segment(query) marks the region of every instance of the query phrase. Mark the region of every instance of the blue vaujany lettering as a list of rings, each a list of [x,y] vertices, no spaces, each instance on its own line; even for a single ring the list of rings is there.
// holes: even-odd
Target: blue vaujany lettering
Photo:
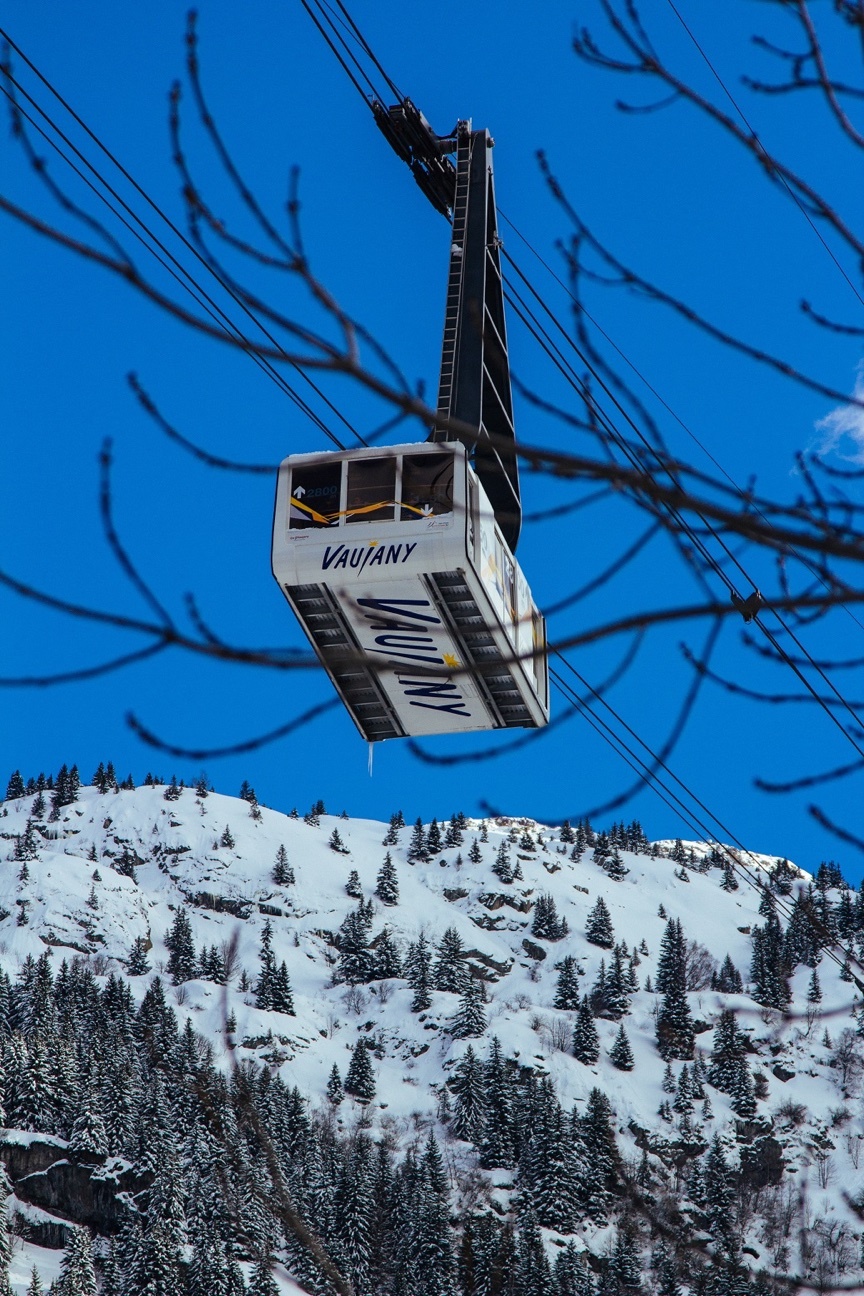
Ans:
[[[439,675],[430,673],[419,679],[406,678],[397,672],[400,662],[410,662],[426,666],[444,667],[444,662],[427,627],[443,625],[428,599],[385,599],[364,598],[356,600],[375,635],[370,653],[387,657],[397,669],[396,678],[409,705],[451,714],[470,719],[471,714],[459,689],[446,670]]]
[[[470,717],[470,712],[465,710],[464,703],[455,683],[449,677],[438,681],[428,679],[422,680],[411,680],[398,676],[398,680],[407,698],[411,699],[410,705],[458,715]],[[443,699],[443,701],[416,701],[412,699],[422,697],[428,699]]]
[[[352,568],[360,574],[367,566],[404,564],[417,546],[417,542],[401,544],[348,546],[344,544],[326,547],[322,560],[322,570]]]

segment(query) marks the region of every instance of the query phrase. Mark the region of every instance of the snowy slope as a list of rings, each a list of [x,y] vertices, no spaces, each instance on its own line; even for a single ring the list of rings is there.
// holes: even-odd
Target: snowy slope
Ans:
[[[375,1041],[376,1095],[369,1112],[373,1129],[385,1126],[404,1143],[438,1119],[444,1083],[469,1044],[482,1059],[496,1034],[506,1056],[551,1078],[564,1109],[577,1108],[598,1085],[612,1101],[622,1152],[637,1159],[639,1130],[670,1140],[676,1131],[659,1117],[664,1067],[655,1043],[656,994],[640,988],[623,1023],[636,1060],[632,1072],[616,1070],[607,1056],[620,1023],[597,1019],[602,1051],[595,1067],[581,1065],[568,1049],[575,1014],[553,1008],[558,962],[571,953],[578,964],[580,992],[589,992],[608,951],[585,940],[586,916],[602,894],[618,940],[640,953],[639,985],[654,975],[667,916],[680,919],[686,938],[706,947],[719,965],[728,954],[747,982],[760,895],[743,883],[732,893],[721,889],[722,872],[680,868],[669,859],[621,852],[628,874],[618,882],[592,861],[591,848],[575,863],[558,830],[523,820],[468,821],[461,843],[426,861],[408,862],[411,821],[390,849],[398,873],[399,903],[385,907],[374,896],[386,824],[321,816],[318,826],[262,808],[254,818],[249,802],[215,794],[197,798],[190,788],[169,803],[161,786],[101,795],[89,787],[36,835],[38,857],[27,862],[24,881],[12,856],[32,809],[32,795],[6,802],[0,816],[0,908],[0,961],[13,980],[24,958],[51,949],[55,972],[64,957],[87,956],[98,975],[124,970],[136,937],[148,942],[151,972],[129,980],[139,1002],[154,974],[165,976],[165,938],[179,905],[188,907],[196,949],[236,942],[237,968],[227,988],[199,979],[169,989],[178,1017],[212,1040],[226,1068],[232,1060],[223,1033],[227,1014],[236,1015],[236,1056],[265,1061],[319,1105],[334,1062],[344,1077],[357,1038]],[[857,1154],[864,1131],[860,1107],[844,1095],[823,1034],[851,1026],[852,985],[839,979],[837,966],[822,959],[822,1021],[783,1020],[748,997],[701,989],[689,993],[699,1052],[710,1056],[714,1024],[723,1007],[735,1007],[751,1040],[750,1062],[768,1088],[758,1107],[784,1145],[788,1176],[815,1191],[818,1145],[830,1144],[831,1171],[818,1194],[818,1210],[860,1232],[861,1222],[845,1201],[864,1187]],[[352,868],[375,907],[373,938],[387,925],[403,950],[423,932],[434,946],[447,928],[455,927],[487,992],[485,1038],[458,1041],[446,1029],[460,1002],[456,994],[434,991],[428,1011],[411,1012],[412,990],[402,978],[355,987],[334,983],[335,932],[357,903],[344,889]],[[259,1010],[248,988],[258,975],[262,928],[272,923],[274,954],[289,967],[296,1016]],[[541,892],[551,895],[570,932],[556,943],[531,936],[532,909]],[[514,826],[520,839],[527,830],[536,849],[508,845],[523,879],[503,886],[490,867]],[[712,1088],[705,1140],[725,1132],[733,1160],[735,1119],[726,1096]],[[275,886],[272,867],[282,845],[296,877],[293,885]],[[793,1012],[803,1012],[811,969],[799,968],[793,982]],[[757,1266],[772,1264],[757,1228],[748,1239]],[[791,1099],[808,1110],[796,1127],[778,1110]],[[455,1165],[476,1162],[474,1150],[451,1139]],[[358,1105],[347,1099],[338,1116],[347,1127],[357,1118]],[[587,1224],[581,1241],[597,1250],[604,1240]],[[121,858],[134,858],[134,879],[111,867]],[[482,863],[467,862],[475,838],[482,852]],[[777,861],[765,856],[746,862],[767,870]],[[510,1184],[512,1173],[491,1171],[492,1182]],[[348,853],[327,845],[335,828]],[[217,844],[227,826],[235,846]],[[693,842],[696,860],[708,849]]]

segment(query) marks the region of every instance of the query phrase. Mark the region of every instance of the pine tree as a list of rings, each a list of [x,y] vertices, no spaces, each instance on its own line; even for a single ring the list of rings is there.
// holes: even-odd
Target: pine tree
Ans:
[[[426,847],[428,855],[433,856],[441,852],[442,846],[442,840],[440,828],[434,817],[427,832]]]
[[[558,1254],[554,1264],[554,1276],[557,1284],[558,1296],[595,1296],[596,1286],[592,1271],[584,1261],[582,1254],[577,1249],[572,1239]]]
[[[625,1222],[617,1229],[615,1245],[608,1261],[608,1267],[618,1286],[619,1291],[636,1293],[641,1292],[641,1267],[637,1239],[635,1234]]]
[[[483,1137],[486,1115],[485,1085],[483,1069],[470,1044],[455,1071],[452,1086],[456,1096],[455,1108],[451,1127],[455,1137],[479,1146]]]
[[[358,871],[354,869],[349,872],[348,880],[345,885],[345,893],[349,896],[356,899],[362,899],[362,888]],[[333,847],[331,841],[331,849],[335,849]]]
[[[383,980],[399,977],[403,974],[402,960],[399,948],[388,927],[385,927],[375,941],[375,977]]]
[[[732,892],[738,889],[738,882],[735,873],[734,863],[730,855],[726,853],[723,860],[723,875],[721,883],[722,889],[727,892]]]
[[[459,1007],[449,1028],[451,1034],[456,1038],[476,1037],[482,1035],[487,1025],[485,1012],[483,1006],[484,1001],[482,983],[469,976],[460,1000]]]
[[[431,1003],[431,993],[432,979],[431,960],[428,943],[425,934],[421,933],[417,941],[410,946],[404,970],[409,984],[414,991],[414,995],[410,1011],[419,1012],[427,1010]]]
[[[611,853],[604,862],[604,869],[607,875],[614,880],[622,880],[630,871],[624,864],[617,846],[612,849]]]
[[[510,1072],[502,1056],[499,1038],[494,1036],[491,1042],[490,1054],[484,1067],[486,1114],[481,1152],[482,1164],[487,1168],[510,1168],[514,1159],[513,1134],[514,1119],[513,1110],[513,1085]]]
[[[344,1098],[344,1091],[342,1082],[337,1065],[334,1062],[329,1076],[326,1088],[327,1099],[334,1107],[340,1105]]]
[[[554,899],[549,893],[540,893],[535,904],[532,928],[532,934],[540,938],[555,941],[563,938],[569,929],[565,918],[559,918]]]
[[[275,956],[272,949],[272,923],[267,918],[262,929],[259,956],[261,968],[255,987],[255,1007],[264,1010],[273,1010],[275,1005],[277,970]]]
[[[476,866],[482,863],[483,855],[477,838],[475,837],[469,850],[468,855],[468,859],[471,864]]]
[[[338,974],[340,979],[351,984],[367,983],[373,979],[376,971],[374,953],[369,946],[369,932],[371,920],[362,901],[355,910],[349,913],[343,921],[337,935],[337,947],[339,951]]]
[[[664,1059],[678,1058],[684,1060],[692,1058],[694,1043],[693,1023],[686,995],[686,968],[687,950],[680,922],[675,919],[669,919],[662,939],[655,988],[663,996],[657,1017],[656,1029],[658,1049]]]
[[[272,1010],[287,1015],[295,1015],[293,997],[287,965],[283,959],[275,974],[272,995]]]
[[[604,1015],[616,1019],[624,1015],[630,1011],[629,991],[629,971],[625,968],[623,947],[619,945],[615,947],[604,989],[603,997],[605,1002]]]
[[[132,949],[127,964],[127,969],[130,976],[140,976],[149,971],[150,965],[147,958],[146,937],[137,937],[133,943]]]
[[[202,773],[199,777],[194,788],[194,795],[198,798],[204,800],[209,794],[209,790],[206,776]]]
[[[604,948],[612,948],[614,944],[614,933],[610,915],[602,896],[599,896],[596,903],[587,916],[586,925],[586,937],[589,942]]]
[[[822,993],[817,971],[814,969],[811,976],[807,993],[807,1003],[815,1006],[822,1002]]]
[[[375,1081],[368,1047],[365,1040],[361,1038],[356,1043],[353,1050],[347,1074],[344,1083],[344,1090],[363,1102],[371,1100],[375,1093]]]
[[[235,841],[228,825],[227,824],[219,840],[220,847],[230,849],[234,849]]]
[[[295,881],[294,871],[289,862],[285,846],[281,844],[277,852],[272,875],[272,879],[275,884],[280,886],[293,885]]]
[[[721,1013],[714,1030],[711,1060],[707,1075],[708,1082],[719,1090],[730,1094],[734,1091],[737,1084],[742,1065],[746,1066],[744,1035],[739,1031],[733,1011],[727,1009]]]
[[[18,769],[13,771],[8,781],[6,790],[5,799],[7,801],[23,797],[26,793],[24,781]]]
[[[735,1230],[734,1209],[734,1190],[730,1171],[719,1135],[715,1135],[704,1161],[704,1203],[710,1232],[716,1243],[726,1249],[734,1245]]]
[[[719,973],[712,980],[712,988],[724,993],[741,993],[743,989],[743,982],[740,974],[727,952]]]
[[[588,1211],[597,1224],[605,1218],[609,1200],[609,1192],[616,1188],[621,1162],[612,1125],[612,1110],[608,1099],[602,1091],[595,1087],[590,1091],[584,1115],[579,1122],[580,1131],[585,1144],[587,1160],[591,1170],[589,1186]]]
[[[399,898],[399,890],[397,872],[390,853],[388,850],[378,873],[376,881],[375,894],[382,903],[390,906],[398,904]]]
[[[23,834],[17,837],[13,855],[14,861],[24,863],[38,859],[38,852],[35,831],[32,819],[28,817]],[[21,879],[26,880],[26,877]]]
[[[73,1124],[69,1140],[69,1150],[79,1157],[90,1160],[104,1158],[108,1152],[108,1144],[106,1130],[100,1113],[95,1104],[95,1095],[91,1088],[83,1086],[77,1115]]]
[[[632,1050],[622,1024],[615,1038],[614,1043],[609,1055],[614,1066],[618,1069],[624,1071],[631,1071],[635,1064]]]
[[[280,1289],[273,1278],[272,1271],[275,1261],[275,1257],[269,1255],[259,1259],[255,1264],[252,1273],[251,1283],[248,1289],[249,1296],[280,1296]]]
[[[463,828],[465,821],[464,815],[460,814],[452,815],[448,825],[444,841],[444,848],[448,849],[460,846],[463,842]]]
[[[554,1281],[543,1243],[542,1237],[533,1211],[529,1211],[523,1221],[518,1235],[517,1250],[517,1261],[515,1273],[516,1290],[526,1296],[554,1296]]]
[[[757,1109],[753,1080],[747,1060],[743,1060],[739,1068],[730,1095],[732,1109],[742,1120],[750,1120],[755,1116]]]
[[[426,836],[422,820],[419,816],[414,825],[407,855],[409,862],[425,861],[428,857]]]
[[[434,967],[433,976],[435,989],[460,994],[465,990],[470,974],[465,962],[465,948],[455,927],[450,927],[445,932],[436,950],[437,958]]]
[[[346,847],[337,828],[334,827],[328,841],[329,848],[336,853],[346,854],[350,854],[350,849]]]
[[[587,995],[583,997],[579,1007],[577,1019],[574,1026],[572,1050],[577,1060],[588,1066],[595,1065],[599,1057],[599,1039]]]
[[[672,1109],[678,1116],[690,1118],[693,1112],[693,1097],[690,1080],[690,1073],[688,1067],[685,1063],[680,1072],[674,1100],[672,1104]]]
[[[503,884],[511,884],[514,880],[515,876],[515,872],[510,859],[506,841],[502,841],[499,846],[495,861],[492,866],[492,871],[499,879]]]
[[[575,1011],[579,1009],[579,986],[576,971],[576,959],[571,955],[566,955],[558,965],[558,976],[553,1004],[556,1009]]]
[[[171,782],[163,793],[163,798],[167,801],[176,801],[180,799],[181,791],[174,774],[172,774]]]
[[[166,965],[166,969],[175,985],[193,979],[196,972],[196,958],[190,922],[186,909],[182,905],[177,909],[173,924],[165,939],[165,943],[170,952],[170,956]]]
[[[71,1237],[63,1257],[58,1284],[59,1289],[58,1296],[96,1296],[97,1288],[90,1237],[86,1229],[74,1227],[71,1233]]]

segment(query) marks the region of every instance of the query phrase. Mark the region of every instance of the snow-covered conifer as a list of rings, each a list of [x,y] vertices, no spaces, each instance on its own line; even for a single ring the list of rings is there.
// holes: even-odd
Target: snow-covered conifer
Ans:
[[[147,957],[146,938],[140,936],[135,938],[127,964],[129,975],[134,976],[144,975],[151,968]]]
[[[579,1004],[579,985],[576,970],[576,959],[568,953],[558,965],[558,975],[553,1006],[558,1009],[574,1011],[578,1010]]]
[[[486,1114],[485,1082],[483,1068],[470,1044],[455,1071],[452,1086],[456,1096],[452,1127],[455,1137],[479,1146],[482,1139]]]
[[[634,1066],[634,1056],[622,1023],[619,1028],[609,1055],[614,1066],[618,1069],[624,1071],[632,1070]]]
[[[422,861],[428,859],[427,840],[422,818],[418,817],[413,827],[407,853],[408,861],[413,862]]]
[[[345,885],[345,893],[352,898],[357,899],[362,899],[362,888],[360,880],[359,873],[356,869],[351,869]],[[331,849],[338,849],[338,847],[333,847],[331,840]]]
[[[588,914],[586,922],[586,937],[589,942],[604,948],[612,948],[614,944],[614,934],[610,914],[602,896],[599,896],[594,906]]]
[[[382,903],[388,905],[398,905],[399,897],[398,875],[389,850],[388,850],[377,876],[376,881],[375,893]]]
[[[495,861],[492,866],[492,871],[499,879],[503,884],[510,884],[514,881],[515,873],[510,859],[506,841],[502,841],[499,846]]]
[[[165,968],[176,985],[194,978],[197,963],[189,918],[185,907],[181,904],[178,908],[171,928],[165,938],[165,944],[171,953]]]
[[[540,938],[555,941],[563,938],[567,933],[569,929],[565,918],[559,917],[554,899],[550,893],[540,893],[535,904],[532,927],[532,934]]]
[[[326,1088],[327,1099],[334,1107],[339,1105],[343,1101],[344,1093],[343,1085],[337,1065],[334,1063],[331,1069]]]
[[[437,958],[434,965],[433,980],[435,989],[461,994],[464,990],[470,975],[465,962],[465,949],[457,930],[451,926],[445,932],[436,949]]]
[[[587,996],[583,996],[579,1007],[577,1019],[574,1026],[572,1051],[577,1060],[586,1065],[595,1065],[599,1057],[599,1039],[589,1001]]]
[[[426,840],[426,848],[428,855],[433,856],[441,852],[443,843],[440,828],[434,816],[428,830]]]
[[[469,975],[462,994],[458,1009],[449,1028],[451,1034],[457,1038],[467,1038],[480,1036],[486,1029],[486,1017],[483,1005],[484,1001],[482,983]]]
[[[365,1040],[361,1038],[357,1040],[352,1053],[351,1059],[344,1083],[344,1090],[361,1101],[370,1101],[375,1095],[375,1080],[368,1047]]]
[[[422,931],[417,941],[411,944],[405,962],[404,972],[414,993],[411,1008],[413,1012],[425,1011],[431,1004],[432,972],[430,949],[425,935]]]
[[[15,769],[9,779],[6,788],[5,800],[7,801],[23,797],[26,793],[25,784],[19,769]]]
[[[293,885],[295,881],[294,871],[289,862],[287,852],[283,844],[279,846],[276,856],[272,876],[273,882],[277,885]]]

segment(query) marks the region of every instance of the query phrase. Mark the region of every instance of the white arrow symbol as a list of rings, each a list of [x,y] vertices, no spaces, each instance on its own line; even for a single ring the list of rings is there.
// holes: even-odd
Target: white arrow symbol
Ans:
[[[301,485],[296,488],[293,493],[296,498],[302,498],[306,493],[306,489]]]

